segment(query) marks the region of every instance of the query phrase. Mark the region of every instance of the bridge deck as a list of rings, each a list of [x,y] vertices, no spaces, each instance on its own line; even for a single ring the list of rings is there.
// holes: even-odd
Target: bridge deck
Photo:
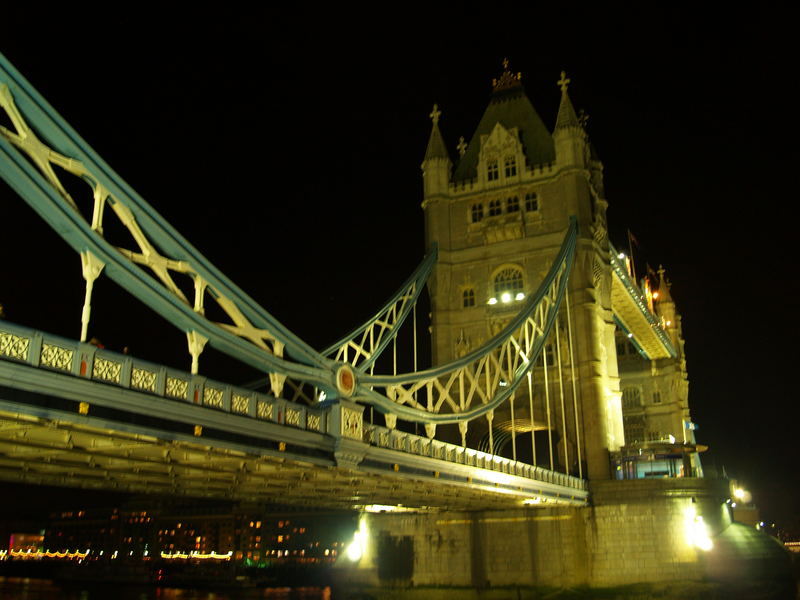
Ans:
[[[339,405],[309,407],[239,388],[0,321],[0,441],[0,477],[7,480],[134,491],[236,498],[293,504],[339,507],[378,504],[444,508],[494,508],[514,506],[533,500],[543,504],[585,504],[588,492],[585,480],[408,433],[362,423],[355,439],[343,435],[337,420]]]

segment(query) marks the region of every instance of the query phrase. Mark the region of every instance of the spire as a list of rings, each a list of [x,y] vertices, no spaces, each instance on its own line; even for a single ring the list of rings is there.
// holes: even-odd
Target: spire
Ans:
[[[432,120],[432,129],[426,151],[424,160],[437,159],[441,159],[450,160],[443,138],[439,129],[438,123],[441,112],[438,108],[438,104],[434,104],[433,109],[429,116]]]
[[[490,135],[499,122],[506,130],[517,129],[526,162],[530,167],[551,163],[556,159],[553,137],[526,95],[521,82],[521,73],[514,73],[510,71],[508,59],[504,59],[502,64],[504,70],[500,77],[492,80],[492,92],[489,103],[475,131],[467,143],[459,148],[459,158],[453,176],[453,181],[463,181],[476,178],[482,137]]]
[[[658,273],[659,275],[659,288],[658,286],[659,297],[658,299],[660,303],[669,302],[673,302],[669,289],[671,285],[666,281],[665,274],[665,270],[662,265],[659,265]]]
[[[582,124],[576,113],[568,94],[567,89],[571,80],[567,78],[565,72],[562,70],[560,79],[557,83],[561,89],[561,100],[555,127],[555,130],[572,127],[581,127]]]

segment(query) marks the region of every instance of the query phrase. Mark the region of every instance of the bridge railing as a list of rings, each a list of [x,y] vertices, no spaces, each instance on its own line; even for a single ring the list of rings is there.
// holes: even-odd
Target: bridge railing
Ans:
[[[306,406],[265,394],[195,375],[87,344],[0,321],[0,358],[23,362],[35,367],[71,375],[152,395],[174,401],[185,402],[230,413],[322,433],[327,432],[327,411]]]
[[[499,456],[402,431],[374,425],[364,424],[364,442],[376,447],[399,451],[418,456],[433,458],[470,467],[480,468],[580,490],[588,490],[588,482],[582,479],[536,466],[523,463]]]
[[[322,434],[329,433],[330,406],[314,408],[210,379],[108,350],[103,348],[31,329],[0,320],[0,359],[23,363],[38,368],[163,398],[168,401],[187,403],[259,420],[293,427]],[[482,469],[579,490],[587,490],[587,482],[579,478],[472,449],[394,429],[363,423],[363,442],[373,447],[402,452],[410,455],[441,460],[453,464]]]

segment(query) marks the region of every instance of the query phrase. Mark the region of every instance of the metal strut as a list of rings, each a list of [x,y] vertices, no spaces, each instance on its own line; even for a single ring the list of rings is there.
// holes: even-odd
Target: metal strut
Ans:
[[[490,418],[494,409],[507,400],[528,375],[552,328],[566,289],[575,249],[577,225],[572,217],[561,248],[543,284],[506,328],[480,348],[451,363],[419,372],[387,375],[372,374],[375,359],[394,338],[398,327],[413,309],[436,256],[431,252],[416,272],[375,317],[328,350],[336,359],[327,357],[300,339],[220,272],[104,162],[2,55],[0,55],[0,107],[10,116],[15,132],[0,126],[0,175],[80,254],[92,253],[109,277],[187,334],[195,363],[202,346],[194,341],[207,339],[211,346],[282,381],[287,377],[323,390],[330,399],[340,394],[373,406],[390,417],[423,424],[432,432],[436,423],[464,423],[481,415]],[[90,185],[95,205],[91,223],[86,221],[55,174],[54,164]],[[115,248],[103,236],[103,219],[109,217],[106,205],[131,234],[138,248]],[[206,319],[204,306],[209,300],[217,303],[230,321],[219,323]],[[190,277],[194,281],[195,298],[187,298],[172,278],[177,275]],[[342,366],[342,358],[349,348],[354,353],[349,365]]]

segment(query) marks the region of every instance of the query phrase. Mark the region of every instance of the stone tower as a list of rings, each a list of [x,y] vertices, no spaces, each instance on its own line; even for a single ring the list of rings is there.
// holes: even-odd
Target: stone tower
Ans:
[[[439,243],[439,261],[430,283],[434,364],[440,364],[476,348],[500,330],[519,309],[522,300],[537,289],[559,249],[571,215],[577,218],[579,235],[574,265],[568,286],[581,433],[567,430],[566,437],[580,440],[585,476],[596,479],[610,478],[609,452],[616,452],[624,443],[614,325],[611,307],[611,276],[601,162],[592,154],[588,138],[568,94],[568,81],[563,73],[560,82],[561,100],[553,132],[549,131],[523,90],[520,74],[511,73],[505,60],[502,76],[494,82],[489,104],[468,144],[461,138],[454,169],[438,125],[441,112],[434,105],[432,129],[423,164],[426,241]],[[536,410],[527,415],[528,431],[540,429],[541,419]],[[503,427],[503,416],[494,416],[496,427]]]
[[[696,444],[688,403],[688,379],[680,315],[677,311],[663,267],[656,274],[652,272],[642,279],[642,287],[648,302],[675,350],[675,356],[653,360],[645,359],[621,329],[617,331],[617,348],[626,448],[620,455],[620,462],[626,470],[625,476],[631,478],[662,476],[703,476],[698,452],[705,448]],[[665,456],[674,460],[664,460]]]

